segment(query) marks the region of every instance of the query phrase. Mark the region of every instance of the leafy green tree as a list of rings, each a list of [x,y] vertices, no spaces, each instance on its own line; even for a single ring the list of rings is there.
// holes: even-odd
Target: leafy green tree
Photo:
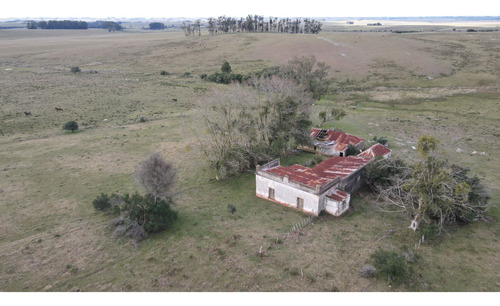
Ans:
[[[295,57],[286,64],[280,71],[280,76],[286,78],[292,79],[298,84],[304,87],[308,91],[312,93],[315,99],[319,99],[322,95],[326,94],[331,83],[331,80],[327,78],[329,69],[330,67],[323,62],[317,62],[314,56],[307,57]]]
[[[72,133],[77,130],[79,129],[78,123],[75,121],[67,121],[63,126],[63,130],[68,130],[72,132]]]

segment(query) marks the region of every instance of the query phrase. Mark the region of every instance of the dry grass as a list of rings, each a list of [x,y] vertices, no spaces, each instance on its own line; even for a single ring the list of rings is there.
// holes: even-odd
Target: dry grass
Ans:
[[[347,117],[334,124],[349,132],[365,137],[387,136],[397,156],[413,156],[412,144],[423,132],[436,135],[453,161],[468,166],[483,179],[491,191],[494,216],[498,217],[500,159],[496,151],[499,134],[498,67],[494,63],[499,53],[493,40],[496,34],[435,33],[404,35],[377,33],[322,33],[318,36],[265,34],[239,34],[185,39],[182,33],[109,33],[105,31],[52,31],[2,30],[0,50],[0,217],[0,289],[6,291],[269,291],[419,291],[498,291],[498,263],[500,229],[497,222],[473,224],[455,232],[440,244],[422,246],[415,285],[391,288],[383,281],[360,278],[359,271],[377,247],[397,249],[406,244],[412,246],[417,238],[406,230],[406,220],[397,215],[388,215],[377,210],[369,193],[357,194],[353,200],[354,214],[343,218],[320,218],[299,233],[277,244],[275,240],[307,216],[255,197],[254,176],[251,172],[228,182],[215,182],[197,146],[197,136],[204,136],[195,104],[219,85],[202,82],[197,75],[218,71],[223,61],[229,61],[235,73],[245,73],[285,62],[292,56],[312,55],[330,64],[340,91],[330,97],[352,107]],[[91,202],[100,193],[123,193],[138,190],[133,178],[134,169],[149,153],[158,151],[178,168],[180,194],[176,198],[179,220],[170,231],[148,237],[136,250],[127,240],[115,241],[109,224],[111,217],[94,211]],[[68,120],[77,120],[82,130],[73,134],[62,131],[61,125]],[[301,154],[283,162],[303,162],[311,157]],[[333,102],[327,98],[316,106],[316,113]],[[83,71],[75,75],[68,70],[72,66],[79,66]],[[233,215],[226,209],[231,203],[237,210]],[[468,64],[469,54],[474,54],[474,63]],[[191,78],[180,77],[185,72],[192,72]],[[22,112],[30,110],[33,116],[27,118]],[[149,121],[139,122],[140,115],[148,117]],[[160,76],[162,69],[173,75]],[[64,112],[56,112],[53,107],[62,107]],[[475,150],[487,155],[470,154]]]

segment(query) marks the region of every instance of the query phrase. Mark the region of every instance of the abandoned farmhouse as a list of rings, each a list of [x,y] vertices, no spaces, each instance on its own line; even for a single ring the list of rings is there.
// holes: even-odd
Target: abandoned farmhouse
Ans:
[[[361,149],[365,141],[358,137],[337,131],[313,129],[311,136],[315,145],[313,150],[324,155],[336,155],[325,160],[314,167],[310,168],[297,164],[286,167],[280,165],[280,160],[278,159],[257,167],[256,176],[256,196],[318,216],[322,210],[335,216],[341,216],[349,207],[350,195],[364,184],[363,169],[378,156],[386,158],[391,155],[391,150],[378,143],[356,156],[345,156],[345,151],[350,143]],[[319,134],[320,138],[325,140],[316,140]]]

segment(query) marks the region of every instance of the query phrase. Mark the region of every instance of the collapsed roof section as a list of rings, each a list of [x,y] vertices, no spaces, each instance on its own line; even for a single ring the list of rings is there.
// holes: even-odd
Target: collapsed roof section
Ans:
[[[313,140],[313,144],[316,146],[332,146],[334,150],[341,152],[346,150],[350,144],[355,146],[359,145],[363,143],[364,139],[347,133],[330,129],[326,130],[317,128],[312,128],[310,136]]]

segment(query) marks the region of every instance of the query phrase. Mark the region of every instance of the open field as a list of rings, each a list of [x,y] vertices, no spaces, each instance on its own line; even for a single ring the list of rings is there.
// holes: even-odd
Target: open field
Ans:
[[[109,32],[102,30],[71,31],[11,29],[0,32],[0,291],[461,291],[500,291],[500,158],[498,143],[500,139],[500,32],[472,33],[447,31],[398,34],[379,32],[322,32],[318,35],[236,34],[185,38],[182,32]],[[491,195],[491,221],[472,224],[449,233],[440,241],[422,245],[419,251],[421,258],[415,265],[415,281],[408,286],[388,287],[386,281],[359,277],[359,271],[377,248],[398,249],[404,245],[413,247],[417,239],[402,216],[384,213],[375,208],[373,195],[365,191],[354,195],[351,214],[341,218],[321,217],[292,237],[276,243],[277,239],[308,216],[256,197],[253,172],[226,182],[216,182],[198,147],[198,137],[204,137],[204,128],[200,124],[197,103],[219,86],[200,80],[199,74],[217,72],[224,61],[230,62],[233,72],[242,74],[285,63],[294,56],[312,55],[331,66],[331,77],[335,78],[334,90],[314,106],[313,120],[318,121],[317,113],[339,102],[347,108],[347,117],[331,125],[367,139],[377,136],[388,136],[393,155],[412,159],[416,156],[412,146],[421,134],[435,135],[451,161],[468,167],[483,180]],[[134,169],[149,153],[159,151],[177,166],[179,177],[177,203],[180,218],[170,230],[149,237],[136,248],[128,241],[114,239],[109,223],[112,217],[96,212],[90,202],[101,193],[141,192],[133,178]],[[61,131],[62,123],[75,119],[82,129],[76,134]],[[281,163],[301,163],[313,157],[304,153],[291,156]],[[76,74],[69,72],[72,66],[79,66],[83,72]],[[238,209],[234,215],[226,209],[230,203]],[[147,122],[140,122],[141,115],[148,118]],[[163,69],[171,75],[159,75]]]

